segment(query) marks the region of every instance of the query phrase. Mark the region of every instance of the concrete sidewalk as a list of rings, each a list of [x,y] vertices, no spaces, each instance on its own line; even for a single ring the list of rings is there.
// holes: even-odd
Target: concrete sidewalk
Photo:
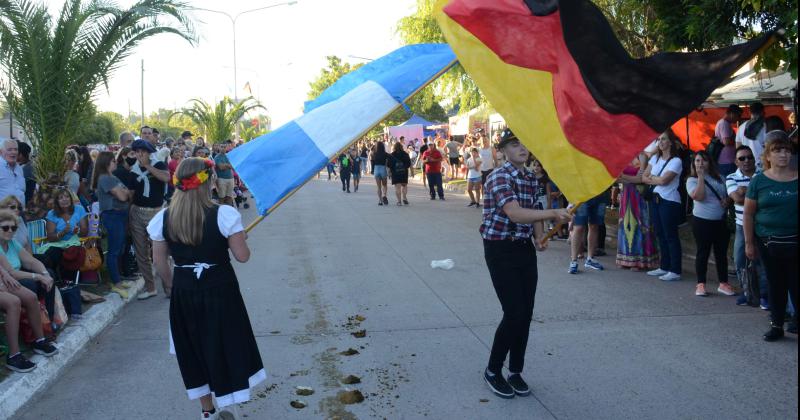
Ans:
[[[83,315],[79,321],[72,320],[68,321],[63,331],[59,333],[56,344],[60,352],[52,357],[46,357],[39,355],[34,355],[31,359],[37,366],[35,370],[27,373],[13,373],[0,383],[0,419],[10,418],[15,412],[37,394],[48,387],[81,353],[91,340],[112,323],[124,305],[134,299],[145,283],[140,278],[134,286],[130,288],[128,298],[123,300],[115,292],[105,295],[105,301],[91,306]]]
[[[269,378],[240,410],[249,419],[354,419],[472,419],[495,418],[532,419],[796,418],[797,412],[797,336],[789,335],[782,342],[766,343],[760,338],[768,325],[765,311],[734,305],[734,298],[717,295],[696,299],[692,280],[664,284],[641,273],[615,269],[612,257],[600,257],[608,269],[567,275],[567,244],[558,241],[538,255],[540,279],[525,372],[534,396],[503,401],[491,395],[481,377],[501,310],[486,270],[478,227],[481,215],[455,194],[446,201],[430,201],[422,188],[410,185],[410,206],[377,206],[374,180],[366,176],[358,193],[344,194],[338,181],[313,180],[250,234],[251,262],[234,265]],[[19,419],[197,418],[198,403],[187,400],[175,359],[167,351],[167,301],[153,299],[124,308],[118,323],[106,329],[80,358],[37,398],[17,413]],[[430,260],[452,258],[456,267],[448,271],[430,269]],[[358,390],[366,397],[362,403],[345,404],[347,390]],[[313,387],[314,395],[296,396],[295,386]],[[346,375],[360,376],[360,384],[342,384]],[[289,405],[296,398],[308,404],[300,410]],[[364,329],[363,339],[351,334]],[[245,223],[256,216],[248,210]]]

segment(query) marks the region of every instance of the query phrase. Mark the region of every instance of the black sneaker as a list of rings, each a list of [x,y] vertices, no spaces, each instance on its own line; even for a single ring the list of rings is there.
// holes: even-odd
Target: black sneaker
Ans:
[[[502,398],[509,399],[514,397],[515,393],[514,389],[513,389],[501,374],[491,374],[487,368],[484,373],[484,377],[485,381],[490,388],[493,393],[498,396]]]
[[[384,205],[388,205],[389,203],[388,199],[385,195],[382,200]]]
[[[38,341],[33,344],[33,349],[35,353],[46,356],[46,357],[50,357],[58,353],[58,349],[50,343],[45,340],[41,340],[43,341]]]
[[[797,323],[795,320],[790,320],[787,325],[786,332],[794,334],[798,334],[798,330]]]
[[[7,359],[6,363],[6,367],[11,370],[22,373],[29,372],[36,368],[36,364],[26,359],[21,353],[17,353],[16,355]]]
[[[777,326],[772,323],[770,330],[763,336],[764,340],[770,342],[775,341],[784,337],[784,331],[782,326]]]
[[[527,384],[522,378],[520,374],[516,373],[512,373],[508,378],[508,383],[517,395],[522,396],[527,396],[531,394],[531,390]]]

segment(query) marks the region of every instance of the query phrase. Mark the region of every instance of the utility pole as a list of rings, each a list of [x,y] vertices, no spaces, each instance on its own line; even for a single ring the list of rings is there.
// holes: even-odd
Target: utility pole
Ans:
[[[142,58],[141,63],[141,122],[141,126],[145,126],[144,102],[144,61]]]

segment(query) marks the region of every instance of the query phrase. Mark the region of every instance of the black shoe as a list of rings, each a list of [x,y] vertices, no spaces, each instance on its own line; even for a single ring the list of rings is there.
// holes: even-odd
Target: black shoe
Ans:
[[[509,399],[514,397],[515,393],[514,389],[513,389],[501,374],[491,374],[487,368],[484,373],[484,377],[485,381],[490,388],[493,393],[498,396],[502,398]]]
[[[797,322],[794,320],[790,320],[787,325],[786,332],[791,333],[797,335],[798,333]]]
[[[345,191],[345,186],[342,186],[342,191]]]
[[[444,197],[440,197],[439,200],[444,201],[445,201],[445,198]]]
[[[764,340],[770,342],[778,340],[784,337],[784,331],[782,326],[777,326],[774,324],[772,324],[770,330],[763,335]]]
[[[527,396],[531,394],[530,388],[527,384],[522,378],[520,374],[516,373],[512,373],[508,378],[508,383],[517,395],[522,396]]]
[[[435,200],[435,196],[433,196],[429,199],[431,200]]]
[[[384,205],[388,205],[389,203],[388,199],[385,195],[382,200]]]
[[[409,204],[408,200],[404,199],[403,202],[404,205],[409,205]]]
[[[16,355],[7,359],[6,363],[6,367],[11,370],[22,373],[29,372],[36,368],[36,364],[26,359],[21,353],[17,353]]]
[[[351,193],[351,192],[349,189],[345,192],[347,193]]]
[[[466,206],[468,207],[477,206],[477,203],[473,202],[471,202]]]
[[[383,206],[383,202],[381,201],[379,201],[378,205],[381,206]]]
[[[54,346],[45,340],[34,342],[33,346],[32,346],[35,353],[46,356],[46,357],[50,357],[58,353],[58,349]]]

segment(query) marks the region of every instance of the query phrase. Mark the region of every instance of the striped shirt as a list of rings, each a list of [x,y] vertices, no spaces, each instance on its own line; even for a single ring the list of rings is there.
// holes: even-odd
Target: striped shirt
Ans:
[[[510,201],[517,201],[521,208],[534,209],[536,199],[537,181],[534,175],[526,169],[518,169],[508,161],[489,175],[484,186],[484,196],[483,221],[479,229],[483,240],[529,239],[534,233],[533,224],[520,224],[512,222],[501,208]]]
[[[745,176],[739,168],[734,172],[726,177],[726,184],[727,192],[729,195],[735,191],[740,187],[748,188],[751,178],[752,177]],[[738,204],[734,203],[735,212],[737,225],[743,225],[743,204]]]

